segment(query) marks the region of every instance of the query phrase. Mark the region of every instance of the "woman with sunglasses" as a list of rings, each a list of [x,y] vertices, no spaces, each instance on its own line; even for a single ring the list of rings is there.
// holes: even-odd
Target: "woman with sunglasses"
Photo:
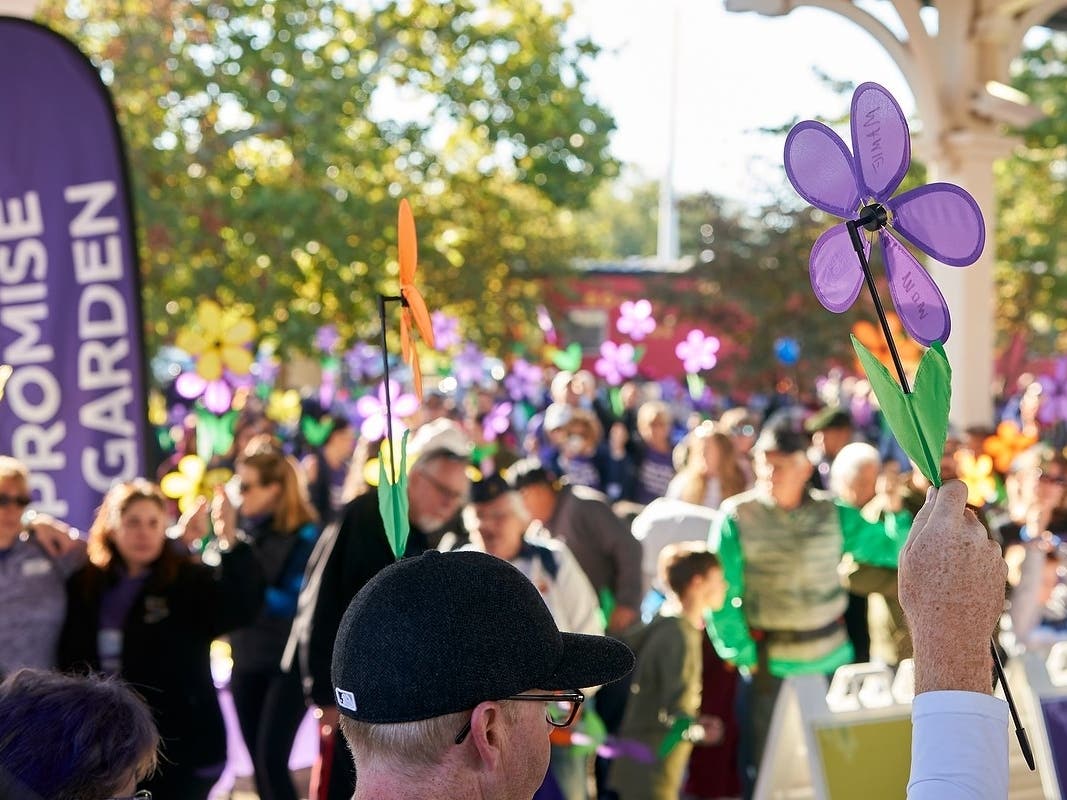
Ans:
[[[67,619],[60,638],[59,663],[63,670],[99,672],[120,676],[144,697],[153,713],[162,740],[158,772],[140,785],[161,799],[204,800],[224,769],[226,758],[226,734],[210,668],[210,649],[212,640],[253,620],[263,599],[262,576],[251,546],[239,540],[229,503],[221,489],[215,495],[211,513],[215,539],[198,562],[177,542],[167,541],[167,502],[156,484],[140,479],[114,486],[105,497],[89,532],[89,563],[73,575],[68,585]]]
[[[312,506],[296,463],[285,454],[271,436],[257,436],[251,440],[236,461],[236,480],[240,492],[239,527],[250,540],[265,577],[266,587],[263,605],[254,622],[230,635],[234,666],[231,679],[231,689],[244,740],[253,761],[257,791],[261,800],[296,800],[298,796],[288,770],[289,754],[306,709],[298,669],[283,670],[280,665],[296,609],[305,568],[319,534],[316,511]]]
[[[30,512],[30,471],[21,461],[0,455],[0,678],[22,667],[53,669],[56,662],[56,649],[66,610],[66,579],[85,562],[85,546],[78,539],[77,531],[47,515]]]

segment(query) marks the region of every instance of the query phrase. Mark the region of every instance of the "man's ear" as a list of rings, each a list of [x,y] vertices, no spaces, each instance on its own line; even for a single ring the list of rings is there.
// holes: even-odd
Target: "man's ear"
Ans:
[[[476,706],[472,714],[471,729],[469,740],[475,751],[482,771],[494,771],[499,768],[508,732],[503,710],[499,702],[486,701]]]

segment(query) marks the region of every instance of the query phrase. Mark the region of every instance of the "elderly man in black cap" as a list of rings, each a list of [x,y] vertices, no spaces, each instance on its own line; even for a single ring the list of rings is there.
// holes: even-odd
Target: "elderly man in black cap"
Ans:
[[[349,753],[341,737],[336,734],[337,716],[330,679],[331,656],[340,620],[353,596],[380,570],[394,561],[379,509],[376,487],[350,501],[336,522],[324,530],[309,561],[295,619],[283,659],[283,668],[299,666],[307,699],[319,709],[322,758],[317,780],[328,783],[327,800],[350,800],[355,778]],[[470,484],[467,472],[472,443],[454,423],[444,418],[422,425],[411,438],[408,448],[410,468],[408,491],[411,528],[404,556],[413,556],[441,545],[446,533],[459,526],[459,513],[467,499]]]
[[[333,658],[333,677],[342,730],[354,753],[358,777],[354,800],[424,800],[530,800],[543,779],[549,762],[549,729],[570,725],[584,700],[580,687],[612,682],[631,672],[635,659],[623,643],[604,637],[560,632],[536,588],[517,569],[501,559],[480,552],[430,552],[383,569],[356,597],[342,619]]]
[[[589,580],[566,545],[559,541],[536,535],[540,525],[530,534],[532,521],[521,498],[499,474],[492,474],[472,485],[470,502],[463,514],[464,523],[471,536],[471,547],[505,560],[520,570],[537,588],[560,629],[567,632],[599,635],[605,633],[596,594]],[[550,775],[566,800],[586,800],[590,758],[567,746],[553,746]]]

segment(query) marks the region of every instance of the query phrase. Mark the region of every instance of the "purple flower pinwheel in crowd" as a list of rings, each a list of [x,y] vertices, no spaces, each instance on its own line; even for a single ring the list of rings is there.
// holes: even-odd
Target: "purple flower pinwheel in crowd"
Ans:
[[[468,342],[463,349],[453,360],[453,375],[461,386],[468,387],[479,384],[484,379],[484,355],[473,343]]]
[[[526,400],[535,403],[539,402],[541,396],[543,371],[540,366],[528,362],[521,358],[514,361],[504,381],[505,388],[510,398],[515,402]]]
[[[378,387],[376,394],[363,395],[357,402],[356,407],[359,417],[363,420],[360,427],[360,435],[371,442],[385,438],[387,429],[386,410],[386,389],[384,381]],[[419,403],[414,394],[407,393],[401,394],[401,388],[398,382],[390,380],[389,385],[392,402],[392,422],[393,436],[398,437],[406,428],[402,419],[411,415],[418,409]]]
[[[382,372],[381,352],[379,348],[362,342],[357,342],[345,353],[345,361],[350,377],[357,383],[378,377]]]
[[[691,374],[695,374],[703,370],[713,369],[717,362],[717,354],[720,348],[720,340],[714,336],[709,336],[699,329],[691,329],[685,339],[677,344],[675,350],[676,356],[682,361],[685,372]]]
[[[946,340],[951,328],[947,304],[932,278],[894,234],[898,234],[930,256],[950,266],[964,267],[976,262],[984,247],[985,230],[981,212],[973,197],[961,187],[946,183],[927,184],[892,197],[910,166],[910,134],[904,114],[890,93],[876,83],[863,83],[854,91],[851,108],[852,151],[834,131],[818,121],[805,120],[792,127],[785,144],[785,171],[799,195],[819,209],[857,224],[857,228],[877,232],[892,298],[903,326],[915,340],[925,345]],[[865,280],[847,224],[841,223],[824,232],[814,244],[809,261],[810,282],[819,301],[829,310],[840,314],[853,305]],[[865,257],[870,253],[870,241],[857,230]]]
[[[222,414],[229,410],[233,399],[233,392],[231,386],[223,377],[209,382],[195,371],[187,371],[180,374],[175,383],[175,388],[179,395],[187,399],[200,399],[206,409],[215,414]]]
[[[251,370],[259,382],[268,386],[273,386],[279,371],[279,362],[273,350],[268,346],[260,346],[257,352],[255,360]]]
[[[512,403],[508,402],[504,402],[498,404],[493,407],[483,420],[483,436],[486,441],[495,441],[499,436],[507,431],[510,426],[510,415],[513,408]]]
[[[635,341],[640,341],[655,330],[657,325],[656,321],[652,316],[652,305],[647,299],[640,299],[636,301],[624,301],[619,307],[619,317],[616,323],[616,327],[619,332],[629,336]]]
[[[634,376],[638,370],[635,360],[636,353],[633,345],[626,343],[620,345],[608,339],[600,345],[600,356],[594,364],[594,371],[603,378],[610,385],[617,386],[625,380]]]
[[[318,350],[324,354],[331,353],[340,340],[336,326],[330,324],[319,327],[315,335],[315,345]]]
[[[431,323],[434,335],[436,349],[443,351],[459,345],[462,340],[459,328],[459,320],[441,311],[433,311],[431,315]]]
[[[558,337],[556,332],[550,315],[547,309],[544,305],[538,305],[536,312],[538,325],[545,337],[546,342],[555,346],[558,342]]]
[[[323,409],[328,409],[332,406],[335,396],[337,388],[337,381],[339,369],[336,359],[328,359],[329,363],[324,365],[322,370],[319,393],[319,400],[320,404]]]
[[[1038,412],[1038,419],[1045,424],[1053,424],[1063,421],[1067,421],[1067,355],[1056,360],[1053,376],[1043,375],[1038,378],[1042,388],[1040,406]]]

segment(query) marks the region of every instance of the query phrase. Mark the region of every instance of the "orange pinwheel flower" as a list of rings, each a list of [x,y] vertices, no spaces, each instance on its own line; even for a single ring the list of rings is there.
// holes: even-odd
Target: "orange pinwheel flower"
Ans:
[[[889,347],[886,342],[881,329],[877,324],[861,319],[852,327],[852,334],[890,371],[895,370]],[[887,312],[886,317],[904,367],[909,374],[914,375],[924,351],[922,347],[913,340],[905,333],[897,315],[892,312]]]
[[[435,342],[431,319],[424,300],[414,283],[417,264],[417,246],[415,226],[410,206],[405,198],[400,201],[398,216],[398,242],[400,287],[403,306],[401,313],[401,355],[412,371],[416,396],[421,401],[423,396],[421,369],[411,332],[413,322],[423,341],[433,349]]]
[[[1010,470],[1012,463],[1017,456],[1037,443],[1039,437],[1023,432],[1014,422],[1004,421],[999,424],[994,435],[987,438],[983,444],[983,451],[992,458],[997,471],[1002,474],[1007,474]]]

